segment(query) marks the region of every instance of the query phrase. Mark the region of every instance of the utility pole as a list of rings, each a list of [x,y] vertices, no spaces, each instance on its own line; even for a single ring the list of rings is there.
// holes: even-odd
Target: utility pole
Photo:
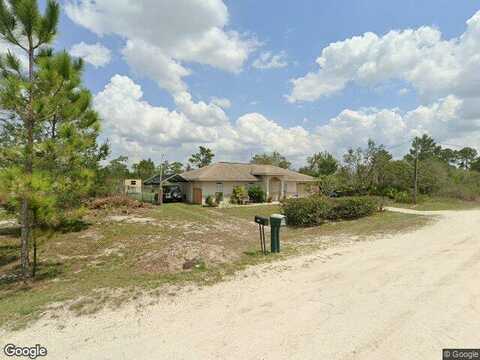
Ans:
[[[165,154],[161,154],[161,158],[159,176],[159,188],[160,186],[159,193],[159,205],[162,205],[163,203],[163,174],[164,160]]]
[[[414,184],[413,201],[415,205],[417,204],[417,200],[418,182],[418,144],[415,150],[414,169]]]

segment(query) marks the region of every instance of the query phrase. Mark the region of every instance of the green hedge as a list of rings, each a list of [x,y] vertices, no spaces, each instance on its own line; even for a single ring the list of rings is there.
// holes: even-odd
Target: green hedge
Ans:
[[[287,219],[288,224],[294,226],[314,226],[319,225],[329,220],[355,219],[371,215],[379,210],[379,205],[376,199],[368,197],[347,197],[335,199],[319,196],[312,196],[307,198],[287,199],[282,204],[282,210]]]
[[[259,186],[253,186],[248,189],[248,195],[251,201],[255,203],[261,203],[265,202],[266,198],[266,195],[263,189]]]

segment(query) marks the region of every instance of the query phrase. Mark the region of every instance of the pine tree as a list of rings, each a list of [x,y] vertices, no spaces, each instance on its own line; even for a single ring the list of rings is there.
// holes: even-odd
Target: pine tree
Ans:
[[[21,225],[21,264],[24,278],[30,277],[30,261],[29,252],[34,228],[58,226],[74,213],[89,190],[98,163],[107,153],[106,145],[98,146],[99,117],[91,107],[91,93],[81,85],[83,65],[82,60],[74,60],[65,52],[56,54],[48,47],[56,35],[60,8],[58,2],[51,0],[47,1],[45,12],[41,14],[36,0],[0,0],[0,34],[4,41],[8,42],[12,50],[0,56],[0,105],[2,109],[0,131],[1,148],[0,155],[0,189],[6,195],[11,207],[17,211]],[[34,239],[34,256],[36,244]]]
[[[5,42],[9,43],[26,57],[27,69],[24,71],[21,61],[13,52],[9,52],[1,58],[2,76],[1,100],[3,109],[10,112],[9,116],[18,119],[19,124],[14,129],[21,138],[21,145],[19,150],[22,162],[24,178],[21,199],[21,214],[20,219],[22,227],[21,236],[21,261],[24,278],[29,275],[29,241],[31,237],[31,227],[32,217],[31,196],[34,149],[34,138],[38,129],[38,120],[35,116],[35,109],[38,104],[37,100],[38,90],[36,84],[35,68],[37,56],[40,47],[51,44],[56,34],[59,17],[59,6],[56,1],[48,0],[44,16],[41,14],[36,0],[9,0],[6,4],[5,0],[0,0],[0,34]]]

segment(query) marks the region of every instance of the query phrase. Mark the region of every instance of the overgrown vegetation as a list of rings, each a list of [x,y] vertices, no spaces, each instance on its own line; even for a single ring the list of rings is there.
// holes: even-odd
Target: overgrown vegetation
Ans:
[[[410,203],[430,197],[447,197],[469,201],[480,199],[480,165],[480,160],[476,150],[468,147],[458,150],[443,148],[435,142],[434,138],[424,135],[414,139],[408,153],[401,159],[394,159],[392,154],[382,145],[378,145],[370,139],[366,148],[349,149],[343,157],[342,163],[338,162],[328,153],[316,154],[308,159],[309,165],[300,171],[317,177],[319,189],[322,194],[329,196],[375,195],[387,197],[399,203]]]
[[[322,196],[311,196],[306,198],[290,199],[282,201],[282,212],[287,218],[288,224],[294,226],[318,226],[330,220],[348,220],[355,219],[371,215],[379,210],[379,204],[374,198],[368,197],[348,197],[335,199]]]

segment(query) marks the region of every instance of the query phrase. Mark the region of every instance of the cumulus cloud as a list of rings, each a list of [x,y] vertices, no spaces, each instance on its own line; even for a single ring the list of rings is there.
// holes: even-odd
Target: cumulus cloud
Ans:
[[[350,82],[365,86],[373,86],[391,79],[399,79],[409,82],[417,91],[425,102],[429,102],[439,97],[454,94],[458,96],[479,96],[480,89],[478,85],[480,78],[479,72],[474,70],[480,67],[480,12],[477,13],[467,21],[467,29],[460,37],[448,40],[443,39],[440,30],[428,26],[400,31],[390,31],[382,37],[370,32],[331,44],[323,49],[316,61],[319,67],[318,71],[308,73],[302,77],[292,80],[293,89],[288,98],[290,102],[313,101],[343,90]]]
[[[267,51],[262,53],[252,64],[253,67],[259,69],[269,69],[282,68],[288,66],[288,63],[286,59],[286,53],[283,51],[278,54],[273,54]]]
[[[73,21],[99,35],[117,35],[127,40],[123,53],[126,60],[133,69],[151,77],[169,91],[183,91],[185,87],[181,79],[190,73],[181,62],[193,62],[209,65],[229,72],[239,72],[249,55],[258,45],[254,38],[248,38],[232,30],[226,30],[229,18],[228,9],[222,0],[145,0],[129,1],[107,0],[68,0],[65,7],[67,14]]]
[[[227,28],[229,19],[228,9],[222,0],[139,0],[135,1],[101,0],[67,0],[65,7],[67,14],[71,20],[99,35],[116,35],[126,40],[122,52],[123,57],[134,73],[151,79],[171,94],[180,113],[194,123],[202,125],[218,125],[228,121],[224,110],[231,105],[225,101],[194,102],[184,78],[191,74],[191,70],[187,67],[186,63],[196,63],[208,65],[229,72],[236,73],[240,72],[249,55],[259,44],[253,37],[249,37]]]
[[[398,109],[387,109],[367,108],[354,111],[346,109],[323,125],[316,128],[315,133],[325,148],[340,155],[349,148],[364,147],[370,137],[377,142],[392,148],[393,155],[403,155],[408,148],[413,137],[420,136],[425,133],[429,134],[439,141],[446,141],[460,134],[458,125],[461,120],[461,111],[463,104],[461,100],[453,96],[449,96],[426,106],[420,106],[411,111],[403,112]],[[476,127],[476,131],[480,132],[480,127]]]
[[[125,154],[133,158],[149,156],[157,160],[161,151],[168,151],[182,161],[200,145],[208,145],[220,154],[219,159],[247,160],[253,151],[271,151],[278,150],[290,157],[302,156],[310,151],[311,137],[306,130],[300,127],[286,128],[258,113],[247,113],[231,123],[225,113],[216,105],[202,102],[192,103],[189,93],[184,93],[175,99],[177,110],[173,111],[163,107],[152,105],[144,100],[141,87],[127,76],[115,75],[100,93],[95,96],[94,103],[95,108],[102,117],[104,126],[104,136],[109,138],[113,148],[114,155]]]
[[[181,64],[165,54],[161,49],[141,40],[132,41],[128,40],[122,52],[125,59],[136,73],[149,77],[155,80],[160,87],[165,89],[171,93],[176,93],[186,91],[188,87],[182,79],[184,77],[190,74],[190,71],[181,65]]]
[[[73,56],[83,58],[86,62],[92,64],[95,68],[106,66],[111,60],[111,51],[107,48],[98,42],[94,44],[87,44],[83,41],[79,43],[72,46],[69,53]]]
[[[248,161],[252,153],[279,151],[297,165],[301,165],[306,157],[317,151],[328,150],[340,156],[350,147],[365,146],[369,138],[392,148],[393,155],[402,155],[408,148],[412,137],[426,133],[432,135],[440,142],[456,144],[461,137],[463,145],[480,146],[480,111],[476,101],[466,101],[451,95],[407,112],[396,109],[365,108],[357,110],[346,109],[325,123],[309,131],[302,126],[286,127],[260,113],[247,113],[231,122],[221,108],[211,103],[193,103],[188,93],[177,99],[177,110],[172,111],[166,108],[152,105],[144,100],[141,87],[126,76],[115,75],[103,91],[95,96],[94,104],[104,121],[104,135],[110,139],[114,155],[125,154],[134,159],[148,157],[159,160],[161,152],[167,152],[176,160],[184,161],[200,145],[207,145],[216,152],[218,160]]]
[[[175,95],[174,98],[175,103],[178,109],[193,122],[200,125],[215,126],[224,124],[228,122],[228,118],[222,108],[212,102],[208,104],[202,101],[195,103],[192,99],[191,95],[187,92],[183,92]]]

